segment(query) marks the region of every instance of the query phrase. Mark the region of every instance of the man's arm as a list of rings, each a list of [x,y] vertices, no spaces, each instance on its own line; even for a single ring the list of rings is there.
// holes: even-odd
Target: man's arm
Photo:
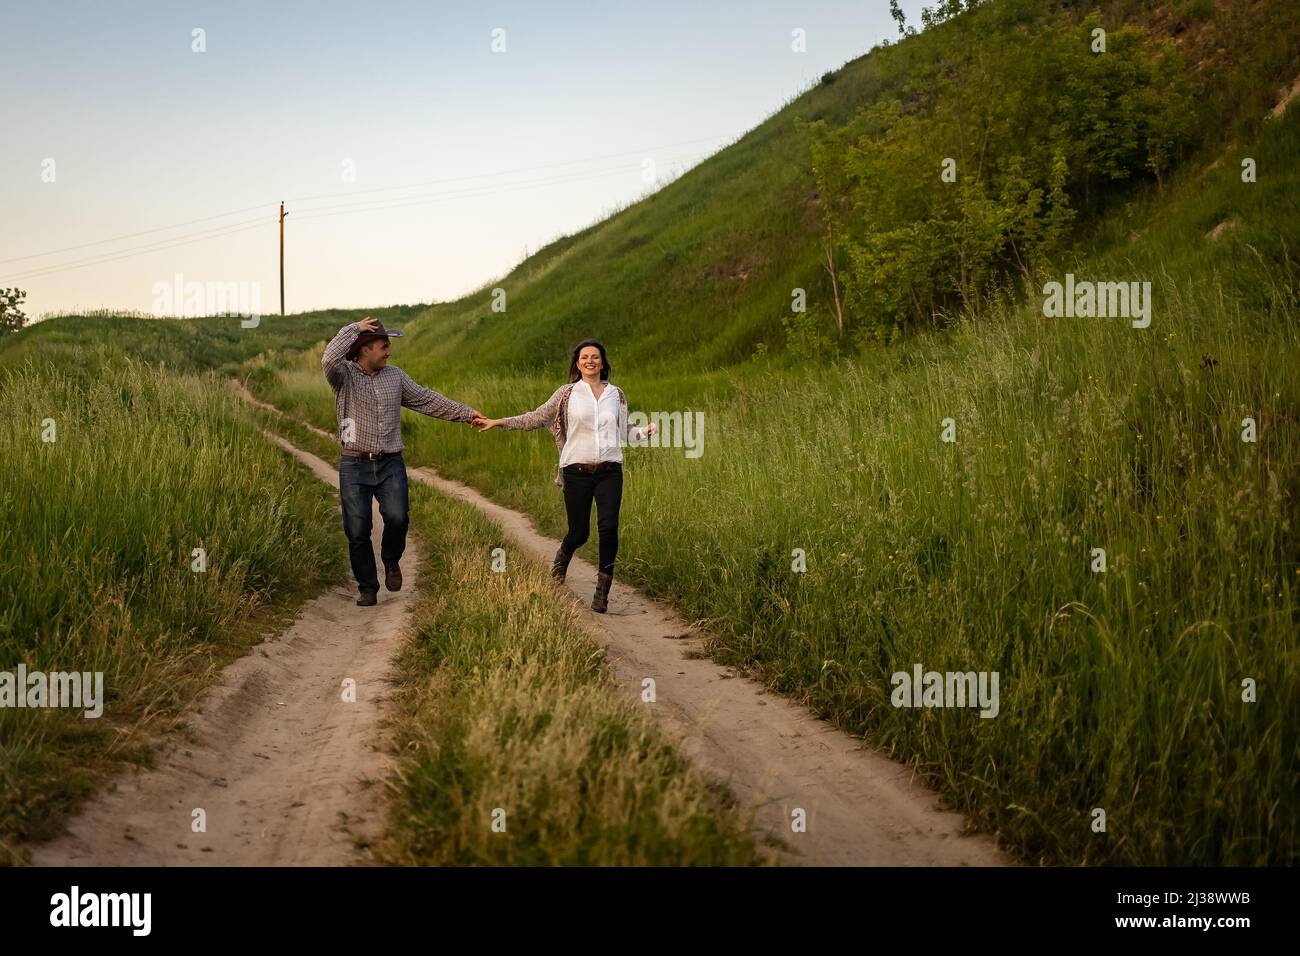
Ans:
[[[350,323],[339,330],[326,347],[322,356],[322,367],[328,382],[336,388],[345,381],[344,361],[349,349],[361,332],[361,323]]]
[[[478,412],[470,407],[454,401],[431,389],[426,388],[416,383],[402,370],[402,381],[401,404],[419,413],[448,421],[466,423],[479,416]]]

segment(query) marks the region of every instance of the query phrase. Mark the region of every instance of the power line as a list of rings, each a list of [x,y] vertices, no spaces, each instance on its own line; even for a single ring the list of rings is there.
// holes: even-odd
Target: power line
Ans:
[[[397,208],[401,206],[493,195],[541,186],[556,185],[586,181],[624,173],[639,168],[641,164],[630,164],[601,171],[584,171],[496,186],[483,186],[446,193],[431,193],[362,201],[357,203],[345,203],[305,210],[299,221],[374,209]],[[670,157],[662,162],[667,164],[695,158],[689,155]],[[325,212],[337,209],[343,212]]]
[[[14,281],[40,278],[64,272],[71,271],[146,254],[226,236],[262,227],[265,221],[259,220],[250,225],[246,225],[236,228],[223,227],[227,231],[219,231],[211,235],[206,235],[167,242],[154,248],[145,248],[119,253],[109,253],[90,261],[85,261],[71,265],[50,267],[44,270],[11,277],[3,281]]]
[[[46,252],[0,260],[0,264],[44,257],[61,253],[136,237],[218,219],[240,214],[269,204],[264,203],[234,211],[192,220],[167,226],[158,227],[133,233],[85,243]]]
[[[628,155],[643,154],[656,150],[665,150],[724,138],[720,136],[712,136],[703,138],[662,145],[649,150],[644,149],[627,151],[599,156],[529,167],[524,167],[508,170],[406,184],[402,186],[380,187],[374,189],[354,191],[345,194],[329,193],[303,197],[293,197],[285,202],[305,202],[323,198],[336,198],[342,195],[357,195],[448,183],[498,176],[503,176],[589,162],[596,162]]]
[[[7,281],[31,278],[109,261],[115,261],[120,258],[162,250],[174,246],[226,234],[225,230],[244,231],[235,227],[252,228],[267,221],[263,216],[240,223],[233,223],[204,230],[185,236],[162,240],[124,250],[115,250],[96,254],[87,258],[63,263],[56,263],[31,269],[26,272],[10,276]]]
[[[297,221],[326,218],[358,212],[379,211],[396,208],[495,195],[526,189],[588,181],[625,173],[641,164],[630,164],[598,172],[576,171],[555,177],[493,186],[484,185],[466,190],[412,197],[394,197],[309,209]],[[68,263],[54,264],[7,277],[4,282],[39,278],[151,253],[247,231],[263,225],[266,219],[259,217],[244,222],[215,227],[189,236],[175,237],[127,250],[112,251]],[[696,157],[679,156],[666,159],[666,164]]]
[[[323,198],[337,198],[381,192],[389,192],[425,186],[510,175],[584,163],[675,148],[679,146],[724,139],[723,134],[653,147],[536,166],[436,180],[430,180],[395,186],[356,191],[329,193],[290,198],[285,202],[308,202]],[[0,265],[56,255],[77,250],[184,227],[236,215],[275,204],[267,202],[222,213],[47,251],[0,260]]]
[[[27,271],[10,277],[12,279],[24,279],[53,274],[62,271],[121,259],[133,255],[158,251],[225,234],[225,230],[244,231],[235,227],[258,224],[265,220],[260,217],[239,223],[232,223],[199,231],[190,235],[173,237],[129,249],[109,251],[78,260],[35,267]],[[325,210],[341,208],[347,211],[364,211],[352,208],[358,206],[371,206],[388,207],[405,199],[421,197],[393,197],[385,199],[362,200],[356,203],[308,209],[302,218],[322,218],[342,213],[332,213]],[[446,194],[449,199],[469,195],[486,195],[495,191],[494,187],[483,186]],[[570,174],[559,181],[577,181],[587,176]],[[443,194],[424,194],[442,196]],[[547,184],[543,181],[537,184]]]

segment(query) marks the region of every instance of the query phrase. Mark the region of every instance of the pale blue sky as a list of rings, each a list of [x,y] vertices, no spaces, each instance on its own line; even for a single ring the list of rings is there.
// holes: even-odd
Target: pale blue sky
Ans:
[[[150,310],[153,285],[181,273],[188,282],[259,282],[265,314],[278,310],[276,203],[287,199],[286,308],[350,307],[452,299],[506,272],[525,253],[644,193],[643,161],[653,158],[660,173],[700,158],[752,127],[825,72],[897,35],[885,0],[595,2],[290,2],[286,0],[90,0],[21,3],[5,0],[0,41],[0,87],[7,127],[0,151],[0,284],[27,289],[27,313],[101,307]],[[41,276],[26,274],[246,224],[246,231]],[[436,197],[434,203],[311,218],[311,210],[357,201],[399,200]],[[13,259],[239,210],[239,214],[38,258]],[[206,53],[191,52],[193,29],[206,30]],[[806,53],[791,51],[794,29],[806,31]],[[505,30],[505,53],[492,52],[492,32]],[[921,0],[904,0],[902,6],[914,23]],[[54,160],[54,182],[41,181],[46,159]],[[347,160],[355,165],[355,182],[342,178]]]

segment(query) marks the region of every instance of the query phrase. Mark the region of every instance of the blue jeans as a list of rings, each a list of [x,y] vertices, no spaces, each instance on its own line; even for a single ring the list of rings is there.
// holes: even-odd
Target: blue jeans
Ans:
[[[377,501],[383,524],[381,559],[386,567],[398,564],[404,551],[409,520],[408,483],[404,460],[400,452],[377,461],[340,456],[339,483],[344,529],[348,540],[351,569],[361,591],[379,591],[379,584],[371,538],[372,528],[372,496]]]

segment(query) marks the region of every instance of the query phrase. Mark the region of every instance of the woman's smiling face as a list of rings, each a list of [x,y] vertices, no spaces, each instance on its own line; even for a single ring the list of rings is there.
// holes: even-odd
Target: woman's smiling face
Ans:
[[[598,377],[602,366],[602,360],[600,350],[593,346],[586,346],[580,351],[578,359],[578,368],[585,378],[591,378]]]

